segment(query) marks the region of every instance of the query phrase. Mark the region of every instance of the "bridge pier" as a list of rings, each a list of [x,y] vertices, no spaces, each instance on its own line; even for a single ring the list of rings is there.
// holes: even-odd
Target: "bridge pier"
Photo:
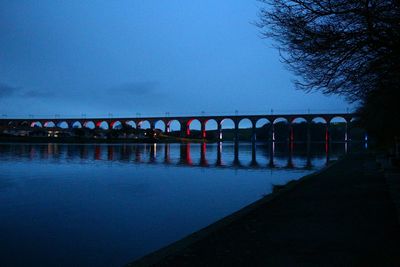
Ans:
[[[257,138],[256,133],[256,125],[255,123],[251,123],[253,124],[252,126],[252,130],[251,139],[252,143],[255,143]]]
[[[222,122],[220,121],[216,122],[218,123],[218,127],[217,132],[218,136],[217,138],[218,142],[222,142],[223,138],[222,127]]]
[[[274,124],[272,121],[269,131],[269,138],[268,138],[270,158],[270,165],[273,166],[273,157],[275,145],[275,135],[274,128]]]
[[[206,133],[206,121],[201,121],[201,135],[202,139],[206,139],[207,135],[206,137],[207,134]]]
[[[307,156],[308,154],[310,158],[311,156],[311,123],[312,123],[311,121],[307,121],[307,127],[306,131],[307,129],[306,138],[306,144]],[[308,161],[307,164],[308,166]]]
[[[182,122],[181,125],[181,129],[180,134],[181,138],[185,138],[189,136],[190,134],[190,129],[188,127],[186,122]]]
[[[234,139],[235,145],[239,140],[239,121],[238,123],[235,119],[234,122]]]
[[[328,140],[325,145],[326,159],[326,164],[328,164],[330,159],[330,143],[329,145]]]
[[[272,122],[270,129],[269,134],[270,132],[270,141],[275,142],[275,128],[273,123]]]
[[[293,126],[292,122],[290,122],[288,123],[288,127],[289,133],[288,140],[290,144],[293,143],[294,139],[294,133]]]
[[[325,141],[328,143],[330,143],[330,137],[331,139],[330,132],[330,124],[328,121],[326,124],[325,139]]]

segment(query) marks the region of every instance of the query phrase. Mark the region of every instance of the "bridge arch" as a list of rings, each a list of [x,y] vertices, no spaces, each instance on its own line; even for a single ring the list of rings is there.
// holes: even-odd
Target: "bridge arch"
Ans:
[[[253,126],[253,121],[251,119],[247,118],[241,118],[238,122],[238,128],[252,128]]]
[[[35,128],[43,128],[43,126],[41,122],[39,121],[33,121],[32,123],[31,121],[30,127]]]
[[[217,139],[219,138],[219,134],[218,129],[219,128],[218,123],[215,119],[208,119],[204,122],[205,126],[205,134],[204,138],[213,139]]]
[[[319,116],[312,118],[310,125],[311,131],[311,140],[319,142],[327,142],[329,139],[329,128],[328,124],[329,120],[323,117]]]
[[[82,128],[82,123],[79,121],[74,121],[73,123],[72,121],[71,127],[74,128]]]
[[[239,140],[252,140],[253,130],[253,122],[248,118],[243,118],[238,121],[238,127],[239,131],[238,136]],[[244,130],[248,129],[247,130],[247,131]]]
[[[272,125],[272,135],[271,137],[273,141],[280,142],[285,142],[289,140],[290,140],[290,122],[288,117],[286,117],[281,116],[273,119]]]
[[[126,125],[131,128],[136,128],[136,124],[133,120],[129,120],[125,122],[125,126]]]
[[[256,133],[256,139],[258,140],[262,140],[266,141],[268,140],[270,136],[271,122],[268,118],[260,118],[255,121]]]
[[[256,120],[255,123],[257,128],[262,127],[267,124],[271,124],[271,121],[267,118],[260,118]]]
[[[187,126],[186,130],[187,129],[186,135],[189,137],[200,138],[202,138],[201,134],[201,130],[202,126],[200,120],[196,119],[191,119],[187,122],[186,126]]]
[[[111,128],[109,129],[114,129],[114,130],[118,129],[122,129],[123,127],[122,122],[119,120],[114,120],[116,121],[111,121],[109,127]]]
[[[290,125],[290,135],[289,137],[291,142],[297,141],[306,142],[308,141],[309,129],[309,122],[306,118],[299,116],[301,117],[295,117],[291,120]]]
[[[280,123],[284,123],[288,124],[289,123],[289,119],[285,117],[278,117],[274,118],[272,123],[275,124]]]
[[[329,123],[348,123],[348,122],[347,118],[346,118],[342,116],[335,116],[331,118],[330,117]]]
[[[9,121],[7,124],[8,127],[14,127],[18,126],[18,123],[14,121]]]
[[[180,121],[176,119],[172,119],[167,122],[167,132],[171,133],[172,132],[176,132],[181,131],[181,123]]]
[[[232,118],[226,117],[227,118],[223,118],[220,122],[221,127],[223,125],[228,129],[234,129],[235,127],[235,122]]]
[[[334,124],[347,123],[347,119],[341,116],[337,116],[330,118],[329,121],[330,124]]]
[[[149,129],[151,128],[151,124],[149,120],[142,120],[137,123],[137,128],[140,129]]]
[[[227,117],[228,118],[223,118],[220,122],[220,130],[221,128],[220,136],[220,140],[234,140],[234,130],[236,127],[235,121],[231,118]]]
[[[65,129],[69,128],[69,124],[65,121],[61,121],[57,123],[57,127],[64,129]]]
[[[298,117],[293,117],[290,122],[290,123],[295,124],[304,123],[308,123],[308,120],[304,117],[300,116]]]
[[[96,124],[96,128],[102,129],[104,130],[108,130],[110,128],[108,123],[106,123],[108,122],[104,120],[102,121],[97,121]]]
[[[166,124],[162,119],[158,119],[160,120],[155,121],[154,126],[155,129],[160,131],[162,132],[166,132]]]
[[[56,124],[52,121],[46,121],[43,126],[46,128],[52,128],[56,127]]]
[[[330,140],[334,142],[337,141],[341,142],[346,141],[348,141],[349,136],[348,135],[348,123],[347,119],[341,116],[335,116],[330,119],[329,124],[329,128]]]
[[[91,129],[95,129],[96,127],[95,123],[92,121],[86,121],[83,123],[83,127],[86,128]]]
[[[322,123],[327,124],[328,122],[328,120],[326,118],[318,116],[319,117],[313,117],[311,121],[311,123]]]

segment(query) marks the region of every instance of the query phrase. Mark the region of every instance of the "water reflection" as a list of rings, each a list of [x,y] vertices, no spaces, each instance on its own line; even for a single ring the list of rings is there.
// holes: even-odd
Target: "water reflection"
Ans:
[[[313,144],[309,145],[296,143],[290,145],[283,143],[231,143],[209,144],[194,143],[190,144],[94,144],[75,145],[71,144],[0,144],[0,229],[5,229],[0,240],[0,249],[2,253],[2,266],[120,266],[183,237],[214,222],[272,192],[274,185],[282,185],[318,170],[329,161],[346,152],[345,144]]]
[[[94,161],[114,161],[122,163],[139,163],[158,164],[212,168],[215,167],[248,169],[255,168],[259,169],[268,168],[310,169],[315,165],[320,166],[341,155],[347,153],[350,145],[346,143],[336,143],[330,144],[326,143],[298,144],[272,143],[268,144],[256,143],[220,143],[216,144],[198,143],[172,144],[86,144],[82,145],[76,144],[55,144],[0,144],[0,157],[4,160],[14,155],[27,160],[38,160],[67,161],[71,162],[78,161],[82,163]]]

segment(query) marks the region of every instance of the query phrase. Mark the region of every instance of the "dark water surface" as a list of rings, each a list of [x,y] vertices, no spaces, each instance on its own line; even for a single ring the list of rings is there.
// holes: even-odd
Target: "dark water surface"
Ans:
[[[183,237],[259,199],[264,195],[270,193],[273,185],[286,183],[322,168],[328,159],[334,159],[346,152],[345,144],[331,144],[328,155],[325,144],[315,144],[307,151],[304,145],[296,144],[290,149],[287,144],[276,144],[272,158],[269,146],[257,144],[255,148],[250,144],[240,144],[236,153],[234,144],[224,144],[220,146],[216,144],[128,144],[114,145],[30,144],[0,144],[0,242],[1,266],[120,266]]]

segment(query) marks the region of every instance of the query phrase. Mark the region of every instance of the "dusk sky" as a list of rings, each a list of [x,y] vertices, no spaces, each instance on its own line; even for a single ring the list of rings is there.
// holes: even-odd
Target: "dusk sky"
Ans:
[[[11,117],[32,114],[36,116],[75,116],[83,114],[90,116],[106,116],[111,112],[114,116],[161,115],[168,111],[172,115],[199,114],[202,110],[207,114],[233,113],[237,109],[240,114],[268,112],[273,108],[275,113],[302,113],[309,109],[313,112],[345,112],[349,105],[341,98],[295,90],[292,82],[293,76],[280,61],[278,51],[272,47],[271,41],[260,38],[260,30],[251,23],[256,22],[260,4],[255,0],[230,1],[226,0],[156,1],[53,1],[11,1],[1,0],[0,5],[0,113]]]

